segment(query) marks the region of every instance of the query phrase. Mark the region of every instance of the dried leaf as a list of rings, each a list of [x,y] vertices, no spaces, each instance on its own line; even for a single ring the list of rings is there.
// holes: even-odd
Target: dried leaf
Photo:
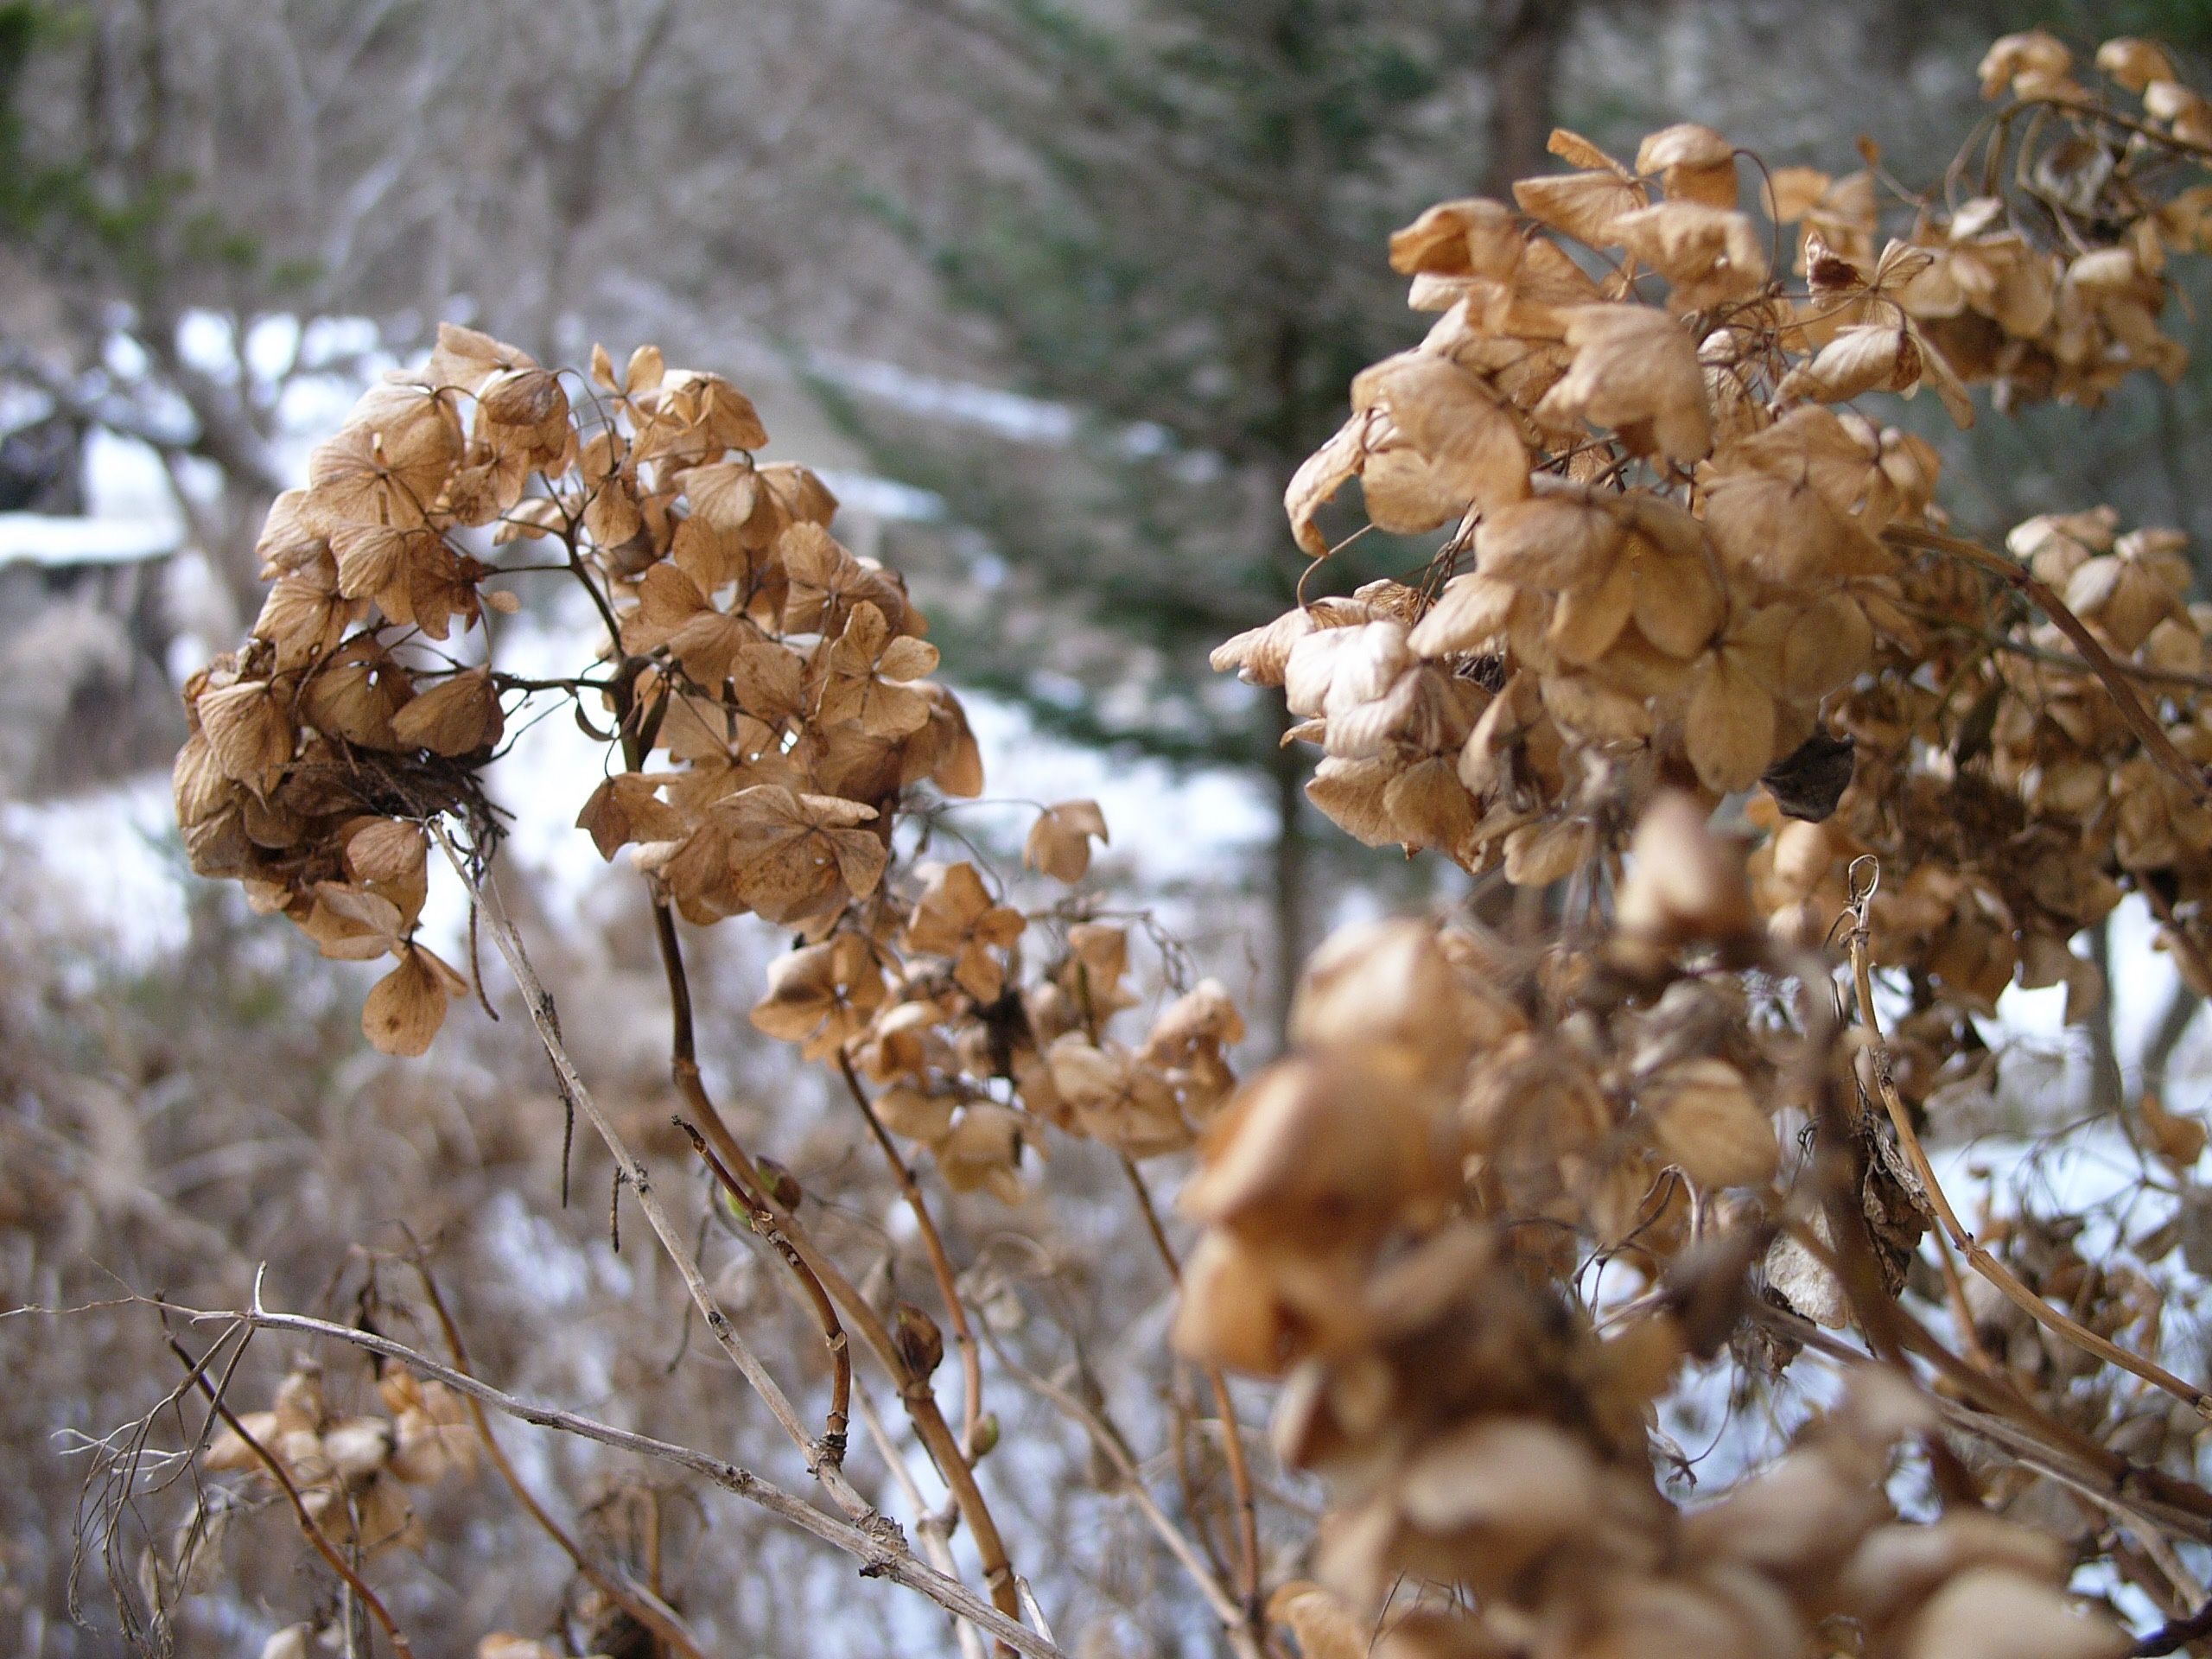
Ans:
[[[1062,802],[1046,808],[1029,831],[1024,848],[1024,865],[1071,886],[1081,880],[1088,871],[1091,859],[1090,839],[1107,844],[1110,840],[1103,816],[1095,800],[1084,799]]]
[[[504,732],[504,719],[497,690],[487,670],[480,668],[459,672],[409,702],[392,720],[392,730],[403,747],[424,749],[448,757],[469,754],[493,747]]]
[[[1573,354],[1572,368],[1536,405],[1537,418],[1556,423],[1583,420],[1622,429],[1630,446],[1683,463],[1700,459],[1712,450],[1712,430],[1704,372],[1697,359],[1696,343],[1679,321],[1662,311],[1638,305],[1603,305],[1579,308],[1568,315],[1565,340]],[[1639,442],[1637,429],[1649,429],[1649,442]]]
[[[362,1029],[370,1042],[384,1054],[416,1058],[427,1051],[445,1018],[448,1000],[467,993],[467,983],[454,969],[425,947],[410,944],[400,950],[397,965],[372,988],[363,1009]]]
[[[1725,1062],[1713,1058],[1682,1061],[1661,1071],[1643,1085],[1639,1096],[1653,1116],[1655,1135],[1664,1154],[1699,1184],[1710,1188],[1760,1185],[1771,1179],[1778,1166],[1779,1152],[1772,1127],[1752,1099],[1741,1074]]]

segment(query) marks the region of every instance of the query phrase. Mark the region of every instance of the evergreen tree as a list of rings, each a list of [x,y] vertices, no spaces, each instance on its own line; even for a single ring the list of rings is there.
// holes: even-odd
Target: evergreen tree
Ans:
[[[881,465],[942,493],[957,521],[981,531],[1007,575],[964,662],[998,661],[987,688],[1020,698],[1048,728],[1181,762],[1244,767],[1265,780],[1276,810],[1270,888],[1279,989],[1299,958],[1312,882],[1301,787],[1308,760],[1282,747],[1281,709],[1209,673],[1210,646],[1291,604],[1305,563],[1284,528],[1281,494],[1296,465],[1344,418],[1344,388],[1357,368],[1417,337],[1401,278],[1380,257],[1388,232],[1440,194],[1465,194],[1543,165],[1552,73],[1576,8],[1571,1],[1141,0],[1113,22],[1061,0],[911,0],[944,29],[937,73],[988,120],[994,144],[947,199],[883,203],[932,263],[956,308],[982,322],[1015,383],[1077,411],[1077,442],[1059,455],[1015,444],[993,455],[855,412]],[[1370,537],[1329,582],[1418,565],[1420,551]],[[1024,605],[1060,626],[1007,626]],[[1089,646],[1069,643],[1069,612],[1089,624]]]

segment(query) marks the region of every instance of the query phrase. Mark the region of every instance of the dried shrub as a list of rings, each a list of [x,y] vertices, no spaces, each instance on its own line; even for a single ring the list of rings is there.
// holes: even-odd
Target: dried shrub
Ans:
[[[1060,1651],[1033,1618],[977,1467],[993,1452],[979,1266],[951,1258],[926,1183],[1010,1199],[1058,1135],[1124,1160],[1138,1205],[1130,1231],[1181,1276],[1173,1345],[1210,1383],[1224,1479],[1169,1515],[1097,1398],[994,1357],[1079,1421],[1241,1653],[1422,1656],[1749,1654],[2090,1656],[2168,1650],[2212,1629],[2204,1588],[2175,1545],[2212,1542],[2193,1446],[2212,1400],[2158,1357],[2173,1238],[2096,1249],[2031,1215],[1969,1230],[1921,1144],[1929,1096],[1991,1064],[1975,1024],[2008,986],[2064,985],[2078,1015],[2105,989],[2072,941],[2136,893],[2194,988],[2212,994],[2212,721],[2205,631],[2179,537],[2094,510],[2019,525],[2002,553],[1953,533],[1931,444],[1856,407],[1926,387],[1958,422],[2047,398],[2092,406],[2135,372],[2177,374],[2168,261],[2204,243],[2212,109],[2147,42],[2108,41],[2092,91],[2050,35],[2001,40],[1982,65],[1993,109],[1936,193],[1904,200],[1881,171],[1765,170],[1700,125],[1653,133],[1630,163],[1560,131],[1563,173],[1430,209],[1390,244],[1431,331],[1353,381],[1351,417],[1290,484],[1290,526],[1325,583],[1332,503],[1355,479],[1370,525],[1447,535],[1421,578],[1323,594],[1220,647],[1215,664],[1281,693],[1318,760],[1310,797],[1359,841],[1432,851],[1535,903],[1369,925],[1329,941],[1308,964],[1283,1057],[1237,1084],[1238,1011],[1172,946],[1152,951],[1174,998],[1141,1022],[1128,925],[1079,888],[1107,825],[1089,801],[1046,809],[1024,858],[1072,895],[1033,904],[981,864],[918,857],[944,802],[982,790],[977,748],[899,577],[835,540],[833,498],[805,468],[754,459],[767,436],[741,393],[645,351],[573,377],[464,328],[368,396],[271,517],[262,551],[276,586],[247,645],[193,679],[176,801],[195,868],[236,880],[334,958],[391,958],[363,1027],[388,1053],[423,1052],[468,982],[416,938],[436,847],[480,908],[561,1078],[680,1267],[684,1239],[563,1044],[553,1006],[485,878],[498,833],[480,782],[521,698],[565,696],[608,741],[611,767],[577,823],[644,874],[672,1011],[671,1072],[698,1156],[816,1320],[829,1373],[815,1407],[786,1397],[693,1268],[686,1280],[709,1330],[809,1461],[821,1509],[679,1446],[657,1447],[1031,1653]],[[868,1294],[819,1244],[798,1182],[743,1141],[702,1081],[681,931],[750,912],[797,935],[751,1014],[847,1091],[911,1206],[945,1317]],[[287,1489],[308,1538],[342,1573],[409,1533],[404,1483],[446,1467],[467,1379],[378,1334],[253,1309],[234,1325],[307,1332],[405,1363],[392,1416],[330,1420],[303,1372],[200,1459]],[[1793,1443],[1711,1503],[1683,1503],[1655,1470],[1660,1409],[1705,1367],[1758,1379],[1836,1365],[1848,1381]],[[858,1369],[887,1377],[950,1498],[916,1554],[843,1471]],[[507,674],[493,645],[505,579],[527,568],[582,583],[607,627],[597,664],[555,682]],[[1228,1371],[1274,1383],[1274,1456],[1325,1493],[1317,1521],[1274,1502],[1235,1421]],[[2204,1129],[2148,1097],[2131,1108],[2144,1154],[2184,1185]],[[1197,1149],[1179,1205],[1198,1240],[1179,1265],[1137,1165]],[[690,1646],[678,1615],[617,1590],[648,1651]],[[952,1529],[965,1531],[989,1606],[957,1582]],[[2177,1623],[2137,1646],[2119,1616],[2145,1605]],[[961,1375],[950,1416],[931,1381],[950,1354]]]

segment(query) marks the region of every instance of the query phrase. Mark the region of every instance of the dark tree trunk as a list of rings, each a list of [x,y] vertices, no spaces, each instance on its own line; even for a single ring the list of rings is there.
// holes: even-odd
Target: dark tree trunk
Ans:
[[[1554,123],[1554,98],[1560,58],[1574,25],[1579,0],[1491,0],[1491,48],[1489,64],[1491,92],[1485,193],[1510,202],[1512,181],[1548,170],[1548,141]]]
[[[2089,1069],[2088,1112],[2093,1117],[2117,1114],[2124,1101],[2125,1085],[2119,1065],[2114,1035],[2113,995],[2108,921],[2100,921],[2088,932],[2092,959],[2099,972],[2103,987],[2100,1000],[2088,1021]]]
[[[15,429],[0,441],[0,511],[72,515],[83,513],[82,461],[86,430],[84,423],[62,413]]]
[[[2173,1055],[2204,1003],[2185,982],[2177,984],[2145,1051],[2142,1062],[2141,1086],[2143,1093],[2158,1096],[2164,1103],[2168,1069]]]

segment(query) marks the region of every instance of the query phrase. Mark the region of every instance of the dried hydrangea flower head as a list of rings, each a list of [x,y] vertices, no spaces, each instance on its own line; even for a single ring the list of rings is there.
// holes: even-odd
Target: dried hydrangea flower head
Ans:
[[[2169,256],[2202,246],[2205,106],[2145,42],[2108,42],[2097,65],[2144,113],[2084,91],[2059,42],[2035,32],[1999,42],[1982,67],[2000,110],[1938,196],[1884,221],[1874,174],[1751,169],[1719,134],[1689,124],[1651,134],[1630,165],[1567,131],[1552,140],[1569,171],[1430,209],[1391,241],[1415,308],[1441,314],[1423,340],[1355,380],[1350,419],[1292,480],[1286,503],[1313,590],[1325,586],[1332,502],[1356,479],[1369,524],[1397,534],[1448,531],[1422,577],[1315,598],[1221,646],[1214,665],[1281,692],[1318,760],[1308,796],[1351,835],[1564,895],[1546,930],[1388,923],[1332,939],[1311,964],[1287,1056],[1243,1086],[1207,1133],[1182,1208],[1201,1228],[1175,1330],[1185,1353],[1281,1380],[1277,1450],[1330,1482],[1319,1585],[1296,1586],[1277,1611],[1315,1650],[1345,1653],[1408,1583],[1439,1586],[1375,1643],[1394,1653],[1794,1651],[1841,1618],[1864,1652],[2119,1653],[2126,1638],[2063,1596],[2066,1556],[2046,1536],[1964,1510],[1929,1529],[1897,1522],[1881,1490],[1902,1420],[1851,1409],[1716,1508],[1683,1515],[1654,1488],[1644,1421],[1680,1363],[1740,1332],[1748,1295],[1821,1325],[1873,1324],[1854,1294],[1897,1295],[1926,1235],[1948,1232],[1975,1270],[1948,1303],[1968,1344],[2010,1343],[2045,1421],[2094,1434],[2094,1413],[2058,1381],[2120,1363],[2203,1411],[2202,1393],[2126,1348],[2155,1336],[2158,1293],[2139,1274],[2094,1289],[2070,1245],[2024,1222],[1992,1249],[1956,1227],[1910,1131],[1928,1096],[1993,1063],[1973,1025],[2008,987],[2067,986],[2069,1020],[2095,1007],[2102,984],[2070,943],[2132,891],[2145,896],[2183,973],[2211,992],[2212,807],[2206,631],[2181,537],[2094,512],[2023,524],[2003,556],[1951,535],[1931,447],[1859,405],[1926,387],[1962,425],[1982,385],[2000,412],[2041,397],[2093,404],[2134,371],[2177,374],[2182,348],[2159,330]],[[1824,949],[1849,925],[1863,1027],[1839,1027]],[[1599,1317],[1579,1282],[1592,1262],[1631,1269],[1625,1310]],[[1869,973],[1888,972],[1901,1001],[1885,1037],[1865,1000]],[[2192,1154],[2191,1125],[2145,1103],[2154,1144]],[[2077,1320],[2036,1300],[2072,1284]]]
[[[196,675],[185,691],[194,733],[175,765],[177,807],[195,870],[245,881],[257,906],[287,914],[330,957],[394,962],[367,997],[363,1030],[388,1053],[422,1054],[468,982],[417,937],[429,882],[427,823],[454,819],[480,861],[499,836],[482,782],[518,703],[551,692],[576,699],[580,719],[611,718],[609,772],[577,816],[604,858],[628,849],[660,901],[695,925],[749,913],[802,934],[800,948],[776,966],[753,1023],[819,1061],[852,1063],[881,1088],[884,1122],[934,1154],[954,1184],[1019,1197],[1018,1164],[1049,1124],[1145,1157],[1185,1147],[1232,1083],[1224,1056],[1243,1028],[1218,986],[1198,987],[1136,1040],[1108,1034],[1114,1014],[1135,1002],[1123,929],[1088,920],[1081,895],[1025,912],[995,895],[972,862],[906,869],[897,832],[931,803],[981,793],[981,760],[957,698],[926,677],[938,665],[925,619],[896,574],[834,539],[835,497],[804,467],[756,460],[767,435],[747,398],[716,375],[670,369],[646,346],[618,374],[602,350],[588,377],[544,369],[513,346],[448,324],[428,364],[375,387],[311,461],[309,484],[277,501],[261,543],[272,595],[245,646]],[[610,629],[598,672],[525,682],[500,667],[493,626],[527,571],[582,582]],[[1029,835],[1024,861],[1061,887],[1082,884],[1109,830],[1095,802],[1077,800],[1044,809]]]

